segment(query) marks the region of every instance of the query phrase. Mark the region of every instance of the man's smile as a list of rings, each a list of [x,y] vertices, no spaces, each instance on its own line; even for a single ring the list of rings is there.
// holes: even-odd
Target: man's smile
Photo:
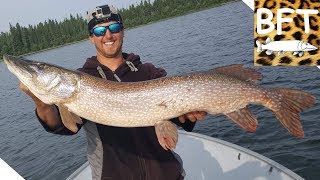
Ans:
[[[111,41],[103,43],[106,45],[110,45],[114,44],[114,41]]]

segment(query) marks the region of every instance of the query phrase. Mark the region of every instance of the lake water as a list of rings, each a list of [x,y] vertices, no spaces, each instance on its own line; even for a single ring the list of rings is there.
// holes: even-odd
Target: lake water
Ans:
[[[169,75],[174,75],[211,69],[219,66],[236,63],[241,63],[253,68],[253,11],[242,2],[237,2],[152,24],[125,31],[124,51],[139,54],[144,62],[152,62],[157,66],[165,68]],[[4,64],[0,63],[0,146],[0,157],[26,179],[64,179],[86,161],[86,139],[82,129],[77,136],[65,136],[53,135],[46,132],[35,118],[33,102],[23,93],[18,88],[18,81],[6,68]],[[204,121],[197,123],[194,132],[207,135],[228,141],[262,154],[287,167],[306,179],[320,179],[320,122],[319,103],[318,99],[315,106],[300,115],[305,132],[305,138],[296,138],[290,135],[287,131],[278,121],[272,112],[261,106],[249,106],[253,113],[257,115],[259,126],[256,133],[248,133],[242,130],[224,115],[208,115]],[[260,84],[269,87],[283,87],[304,90],[313,94],[319,98],[320,77],[320,70],[315,67],[256,67],[257,70],[263,73],[264,77]],[[79,43],[27,56],[27,58],[40,61],[49,62],[73,69],[80,67],[84,62],[86,58],[95,54],[95,49],[87,40]]]

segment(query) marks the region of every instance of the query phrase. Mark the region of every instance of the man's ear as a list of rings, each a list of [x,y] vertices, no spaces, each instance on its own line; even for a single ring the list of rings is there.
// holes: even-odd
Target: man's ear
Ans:
[[[93,45],[94,43],[93,35],[90,35],[89,37],[89,41],[90,40]]]

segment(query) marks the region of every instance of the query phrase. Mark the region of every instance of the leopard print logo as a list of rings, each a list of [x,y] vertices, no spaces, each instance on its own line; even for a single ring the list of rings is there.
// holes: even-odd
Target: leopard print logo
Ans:
[[[255,0],[254,21],[254,65],[259,66],[299,66],[303,65],[308,66],[320,66],[320,60],[320,0]]]

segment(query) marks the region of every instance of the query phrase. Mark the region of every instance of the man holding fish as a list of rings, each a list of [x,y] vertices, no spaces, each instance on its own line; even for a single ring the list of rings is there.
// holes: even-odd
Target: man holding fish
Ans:
[[[260,104],[271,110],[286,129],[294,136],[303,137],[304,133],[300,120],[299,113],[315,104],[316,97],[304,91],[285,88],[268,88],[257,85],[256,81],[262,79],[262,75],[254,69],[242,67],[242,65],[232,65],[216,68],[208,71],[169,77],[164,77],[166,74],[164,70],[149,63],[142,64],[139,57],[133,54],[122,53],[122,45],[124,33],[121,16],[112,8],[106,5],[97,7],[88,13],[88,28],[90,35],[90,41],[95,45],[97,55],[87,59],[83,67],[77,72],[47,63],[32,61],[17,57],[4,55],[4,61],[10,70],[22,83],[20,88],[34,99],[36,106],[36,113],[41,123],[47,131],[59,134],[76,134],[80,127],[84,127],[88,141],[88,160],[92,170],[93,179],[184,179],[185,174],[178,156],[167,150],[176,147],[178,136],[177,124],[186,130],[191,131],[196,120],[201,120],[207,114],[224,114],[245,130],[251,132],[255,132],[258,125],[257,119],[249,109],[248,104]]]
[[[165,146],[159,144],[154,126],[146,127],[131,127],[129,128],[104,125],[81,119],[77,126],[72,128],[67,128],[62,122],[60,115],[65,110],[59,108],[55,105],[50,105],[46,104],[39,99],[21,82],[20,88],[34,100],[36,107],[36,113],[38,118],[45,129],[49,132],[57,134],[69,135],[76,134],[81,126],[84,128],[88,139],[88,160],[91,167],[93,179],[109,179],[120,180],[135,179],[171,180],[183,179],[185,175],[182,165],[178,156],[171,151]],[[126,82],[144,81],[158,78],[166,76],[165,70],[148,63],[142,64],[138,55],[123,53],[122,48],[124,33],[124,28],[121,16],[117,12],[115,8],[106,5],[99,6],[88,12],[87,20],[88,24],[89,38],[91,42],[96,48],[96,56],[87,59],[83,67],[78,70],[92,75],[98,77],[113,81]],[[177,118],[170,120],[188,131],[192,131],[195,121],[203,119],[207,112],[198,111],[188,113]]]

